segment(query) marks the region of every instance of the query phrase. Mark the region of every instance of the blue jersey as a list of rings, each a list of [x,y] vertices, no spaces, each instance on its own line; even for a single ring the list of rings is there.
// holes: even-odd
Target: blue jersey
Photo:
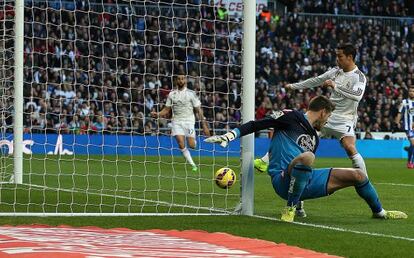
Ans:
[[[399,111],[401,114],[402,119],[403,123],[403,127],[405,131],[409,131],[413,130],[414,116],[414,100],[408,99],[404,99],[401,104]]]
[[[315,153],[319,143],[319,138],[316,131],[309,122],[304,113],[293,110],[286,110],[276,112],[272,115],[264,119],[255,121],[251,121],[239,127],[240,137],[254,132],[269,128],[274,128],[274,134],[269,149],[269,163],[268,174],[273,175],[279,173],[287,169],[290,162],[298,155],[306,151],[310,151]]]

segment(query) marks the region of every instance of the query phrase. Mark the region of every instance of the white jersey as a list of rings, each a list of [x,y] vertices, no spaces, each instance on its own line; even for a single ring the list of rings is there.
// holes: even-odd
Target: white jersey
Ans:
[[[414,118],[414,100],[408,99],[404,99],[401,104],[399,108],[399,111],[401,114],[402,119],[403,123],[403,127],[405,131],[413,130]]]
[[[336,107],[328,121],[331,120],[343,120],[352,121],[355,127],[357,119],[357,110],[359,102],[362,98],[366,87],[366,77],[357,67],[349,72],[345,72],[341,69],[336,67],[329,70],[323,74],[313,78],[311,78],[301,82],[292,84],[292,88],[297,89],[313,88],[322,85],[324,81],[330,79],[334,81],[336,85],[329,99],[334,103]]]
[[[201,103],[194,91],[185,88],[182,90],[174,90],[169,93],[166,103],[166,106],[172,108],[172,120],[176,122],[190,122],[195,123],[195,117],[193,108],[197,107],[201,107]]]

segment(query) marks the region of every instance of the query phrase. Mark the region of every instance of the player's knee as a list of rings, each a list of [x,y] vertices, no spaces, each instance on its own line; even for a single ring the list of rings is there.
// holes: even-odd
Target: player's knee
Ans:
[[[307,151],[309,152],[305,152],[301,154],[300,164],[301,163],[303,165],[308,166],[312,166],[313,163],[315,159],[315,155],[311,152]]]
[[[367,178],[364,172],[360,169],[355,168],[357,169],[352,169],[351,172],[353,179],[356,183],[360,183],[366,181]]]

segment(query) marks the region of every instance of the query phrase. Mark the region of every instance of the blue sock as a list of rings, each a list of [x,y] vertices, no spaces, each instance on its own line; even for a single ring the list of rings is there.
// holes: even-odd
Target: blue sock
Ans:
[[[299,201],[302,194],[306,186],[311,175],[312,169],[311,167],[303,165],[296,165],[292,170],[291,174],[290,187],[289,185],[288,195],[287,206],[291,207],[292,206],[296,206]]]
[[[414,146],[412,145],[410,145],[408,149],[408,162],[413,162],[413,158]]]
[[[375,189],[371,183],[368,179],[365,179],[367,180],[360,184],[355,186],[356,191],[360,197],[364,199],[371,209],[373,213],[377,213],[381,211],[382,211],[382,206],[379,200],[379,198]]]

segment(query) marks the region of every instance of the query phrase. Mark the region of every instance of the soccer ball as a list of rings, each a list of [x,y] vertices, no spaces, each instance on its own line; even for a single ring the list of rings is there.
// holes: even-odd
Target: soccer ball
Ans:
[[[215,174],[215,181],[218,187],[225,189],[229,188],[236,183],[236,174],[232,169],[228,168],[222,168],[218,170],[217,170]]]

